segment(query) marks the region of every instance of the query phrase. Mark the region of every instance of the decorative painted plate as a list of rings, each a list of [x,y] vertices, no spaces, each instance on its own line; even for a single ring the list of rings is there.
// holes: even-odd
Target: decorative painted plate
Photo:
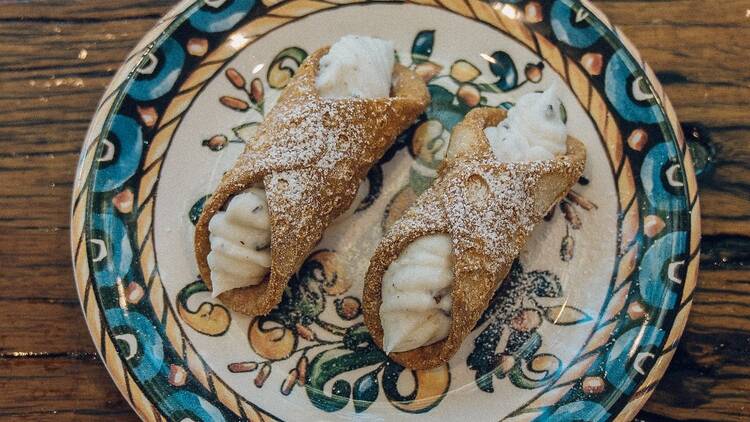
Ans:
[[[191,0],[180,3],[141,42],[108,87],[88,132],[79,163],[72,210],[72,248],[79,295],[92,336],[117,386],[144,420],[440,420],[630,420],[647,399],[673,356],[689,311],[697,274],[700,217],[693,164],[672,108],[655,77],[623,35],[587,2],[574,0],[541,1],[409,0],[405,2],[346,0]],[[369,34],[395,41],[400,62],[414,69],[428,82],[433,104],[367,174],[367,195],[348,222],[332,227],[292,281],[280,306],[269,315],[254,319],[232,312],[211,297],[199,276],[193,254],[193,226],[204,202],[308,53],[349,33]],[[375,346],[362,322],[360,294],[369,256],[382,233],[431,182],[446,151],[450,131],[472,107],[483,105],[510,108],[521,94],[542,89],[556,81],[566,88],[563,97],[571,134],[585,142],[589,156],[584,178],[539,227],[473,332],[450,363],[435,370],[411,371],[391,361]]]

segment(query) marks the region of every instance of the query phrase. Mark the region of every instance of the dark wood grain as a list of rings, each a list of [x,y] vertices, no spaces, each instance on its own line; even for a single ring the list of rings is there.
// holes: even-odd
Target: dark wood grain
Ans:
[[[70,191],[79,150],[87,125],[102,91],[126,54],[173,2],[148,0],[0,1],[0,185],[0,333],[0,420],[136,420],[98,360],[81,314],[73,282],[68,245]],[[701,0],[611,1],[595,2],[629,37],[660,76],[681,120],[700,127],[712,160],[700,179],[704,237],[699,284],[686,333],[669,371],[639,417],[643,420],[685,419],[704,420],[744,420],[750,413],[750,65],[750,4],[745,0],[706,2]]]
[[[0,420],[25,421],[98,421],[103,420],[134,421],[138,419],[115,387],[97,356],[78,305],[72,276],[68,239],[70,193],[80,146],[90,118],[102,92],[123,59],[138,40],[174,2],[168,1],[62,1],[0,2],[0,149],[0,248],[1,286],[0,312]]]
[[[103,371],[101,362],[95,353],[68,353],[66,354],[42,354],[34,356],[0,358],[0,380],[2,380],[3,392],[0,396],[0,418],[10,420],[42,421],[51,420],[101,421],[105,419],[122,421],[139,420]]]

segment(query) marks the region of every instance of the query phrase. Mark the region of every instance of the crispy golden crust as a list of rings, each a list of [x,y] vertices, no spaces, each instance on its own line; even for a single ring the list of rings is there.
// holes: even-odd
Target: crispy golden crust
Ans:
[[[323,48],[313,53],[302,65],[260,127],[255,140],[248,143],[232,169],[225,174],[216,190],[207,202],[196,226],[195,253],[201,276],[210,290],[211,280],[207,259],[210,248],[208,223],[231,197],[258,183],[263,183],[267,195],[271,226],[271,268],[269,276],[259,285],[236,289],[220,294],[219,298],[233,310],[250,315],[263,315],[272,310],[280,301],[287,283],[317,243],[330,223],[351,205],[360,182],[370,168],[405,129],[425,110],[430,100],[425,84],[415,73],[400,65],[394,67],[392,97],[380,99],[323,99],[318,95],[315,83],[320,61],[329,48]]]
[[[363,309],[365,322],[376,343],[382,348],[383,332],[379,311],[382,301],[382,282],[385,271],[409,244],[418,238],[429,234],[446,233],[451,237],[455,256],[451,329],[447,339],[406,352],[390,353],[390,358],[409,368],[420,369],[435,367],[448,362],[471,331],[488,305],[495,291],[525,244],[531,231],[549,209],[557,203],[579,179],[584,167],[586,156],[583,143],[571,137],[567,139],[567,153],[548,161],[517,163],[500,163],[495,160],[483,131],[485,127],[498,124],[507,114],[501,109],[481,108],[471,111],[453,131],[447,157],[435,182],[393,226],[386,234],[375,251],[365,279]]]

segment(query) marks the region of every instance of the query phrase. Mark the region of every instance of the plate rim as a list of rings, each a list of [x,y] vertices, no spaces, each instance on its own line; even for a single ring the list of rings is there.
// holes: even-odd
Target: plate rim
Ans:
[[[84,177],[84,171],[93,171],[93,158],[101,128],[97,129],[97,120],[110,100],[123,94],[122,84],[131,80],[127,74],[139,66],[147,55],[165,39],[182,23],[181,17],[189,16],[188,9],[196,9],[203,4],[203,0],[182,0],[167,12],[163,18],[142,37],[138,45],[118,70],[105,92],[98,106],[86,135],[77,166],[71,206],[71,244],[75,282],[83,313],[98,354],[121,393],[141,418],[146,420],[150,416],[158,420],[167,420],[152,404],[146,393],[125,374],[123,383],[113,368],[106,350],[115,351],[103,338],[111,339],[102,326],[100,302],[88,302],[89,277],[93,277],[92,268],[78,263],[79,251],[86,228],[82,221],[90,210],[86,189],[91,172]],[[690,209],[685,211],[690,217],[690,238],[688,248],[693,251],[693,244],[697,242],[693,259],[698,260],[701,228],[700,207],[696,177],[691,156],[672,104],[654,73],[628,38],[615,26],[611,24],[606,16],[588,0],[574,0],[596,16],[599,21],[614,34],[623,48],[647,75],[647,80],[673,134],[678,158],[687,179],[684,188]],[[630,420],[649,398],[670,362],[685,326],[693,299],[691,294],[697,281],[698,269],[686,275],[681,297],[681,308],[676,314],[667,334],[672,343],[664,346],[663,350],[671,349],[658,357],[657,362],[620,412],[613,416],[613,420]],[[274,4],[272,9],[300,0],[283,0]],[[103,115],[107,115],[118,108],[119,104],[111,104]],[[97,308],[92,314],[86,303],[94,303]],[[99,329],[101,338],[97,339],[94,332],[95,327]],[[115,359],[123,365],[118,354]],[[152,414],[143,411],[150,408]],[[121,367],[127,373],[126,366]]]

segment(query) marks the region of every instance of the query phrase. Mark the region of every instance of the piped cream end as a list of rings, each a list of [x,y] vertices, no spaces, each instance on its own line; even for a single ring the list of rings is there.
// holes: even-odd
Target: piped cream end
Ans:
[[[399,339],[396,339],[395,337],[384,332],[383,343],[383,350],[387,356],[388,355],[393,351],[393,350],[399,342]]]
[[[216,298],[221,294],[232,289],[233,288],[225,285],[221,285],[220,283],[213,283],[211,293],[212,298]]]

